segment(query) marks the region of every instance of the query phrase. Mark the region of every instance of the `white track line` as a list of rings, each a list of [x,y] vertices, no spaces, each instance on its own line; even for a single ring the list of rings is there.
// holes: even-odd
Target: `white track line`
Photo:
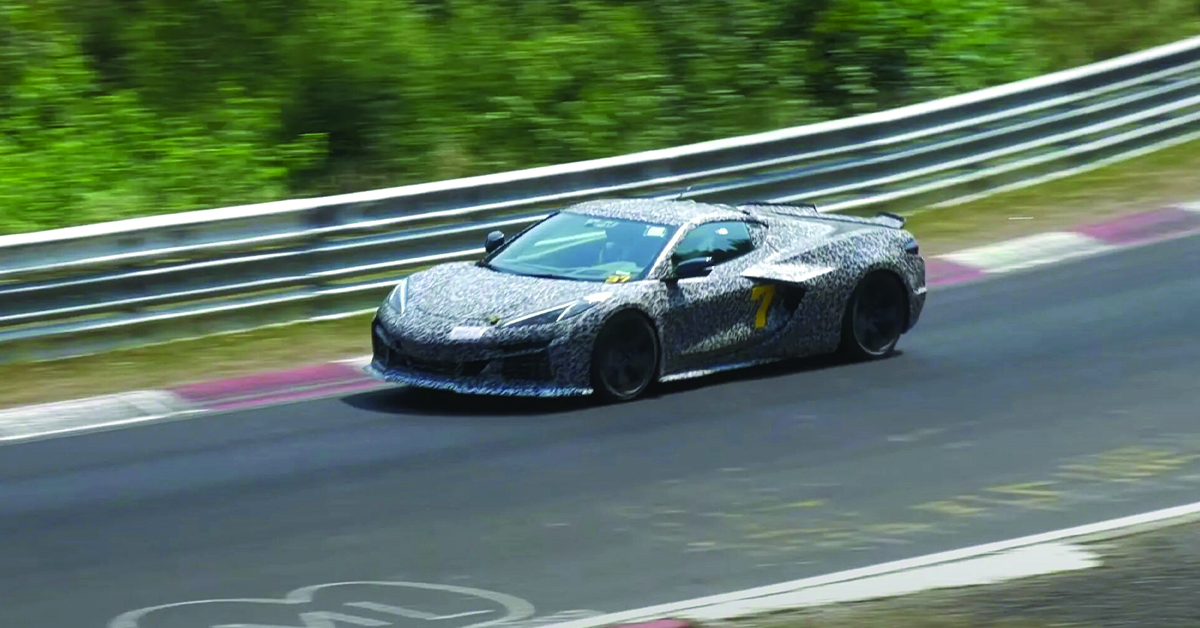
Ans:
[[[732,617],[748,602],[755,599],[794,593],[820,586],[842,583],[960,561],[1032,546],[1088,537],[1108,536],[1114,533],[1127,533],[1139,528],[1160,525],[1179,519],[1200,516],[1200,502],[1166,509],[1029,536],[933,554],[735,592],[711,596],[556,624],[547,628],[590,628],[676,617],[693,612],[702,612],[707,617],[721,616]],[[756,605],[756,612],[787,609],[790,605],[771,607],[767,605]],[[723,611],[733,614],[723,615]]]
[[[852,581],[808,588],[789,593],[751,599],[737,603],[729,603],[688,611],[682,619],[700,621],[719,621],[777,611],[781,609],[796,609],[824,605],[895,597],[939,589],[986,585],[1022,578],[1087,569],[1102,565],[1098,552],[1076,544],[1050,543],[1011,550],[956,562],[926,567]]]

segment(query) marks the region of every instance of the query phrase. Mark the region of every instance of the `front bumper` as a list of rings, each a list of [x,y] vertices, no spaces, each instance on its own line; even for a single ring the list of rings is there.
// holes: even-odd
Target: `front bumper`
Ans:
[[[509,381],[497,378],[457,376],[442,376],[399,368],[383,369],[374,361],[363,369],[367,374],[386,382],[424,388],[452,391],[457,393],[505,396],[549,397],[579,396],[590,394],[594,391],[590,388],[558,386],[552,383],[546,384],[518,381]]]
[[[467,347],[456,350],[452,347],[432,347],[411,341],[392,331],[377,318],[372,324],[372,362],[363,370],[371,376],[386,382],[470,394],[549,397],[585,395],[593,392],[590,387],[563,380],[574,375],[578,380],[577,368],[564,368],[550,339],[509,339],[510,343],[481,347]]]

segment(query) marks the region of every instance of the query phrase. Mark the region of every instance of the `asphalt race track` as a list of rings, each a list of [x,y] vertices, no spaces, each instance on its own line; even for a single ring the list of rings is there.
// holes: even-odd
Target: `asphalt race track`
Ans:
[[[177,606],[125,617],[120,628],[337,628],[396,625],[444,628],[571,611],[611,612],[759,585],[1095,521],[1200,499],[1200,236],[931,292],[924,320],[901,344],[903,354],[883,362],[848,366],[817,360],[670,386],[651,399],[619,406],[459,397],[394,389],[0,448],[0,626],[19,628],[103,627],[127,610],[197,600],[264,598]],[[344,581],[409,582],[423,586],[364,584],[302,589]]]

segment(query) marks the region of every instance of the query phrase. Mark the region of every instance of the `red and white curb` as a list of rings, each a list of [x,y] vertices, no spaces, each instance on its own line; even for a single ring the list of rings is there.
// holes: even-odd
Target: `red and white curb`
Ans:
[[[1185,522],[1200,518],[1200,502],[1167,509],[993,543],[986,544],[740,591],[555,624],[543,628],[601,628],[610,626],[624,628],[687,628],[695,623],[719,622],[762,614],[835,603],[894,597],[933,589],[979,585],[1038,575],[1084,569],[1101,565],[1096,553],[1080,544]]]
[[[94,398],[0,410],[0,445],[126,427],[187,416],[198,413],[242,409],[366,391],[386,386],[366,376],[362,370],[370,358],[365,357],[286,370],[184,385],[164,390],[139,391]],[[1012,272],[1200,232],[1200,202],[1125,216],[1067,231],[1048,232],[927,258],[927,284],[934,288],[969,282],[988,276]]]
[[[184,385],[169,390],[187,403],[213,411],[232,410],[337,395],[343,395],[383,386],[380,382],[367,377],[362,370],[371,358],[366,357],[335,362],[305,366],[285,371],[261,373],[242,377]]]
[[[1006,273],[1103,253],[1122,248],[1170,239],[1200,232],[1200,202],[1124,216],[1110,220],[1082,226],[1070,231],[1047,232],[931,257],[927,262],[927,282],[931,287],[963,283],[990,275]]]
[[[18,407],[0,411],[0,445],[32,441],[123,428],[181,418],[204,413],[249,408],[366,391],[387,386],[363,374],[363,369],[371,358],[364,357],[336,362],[306,366],[294,369],[184,385],[172,389],[136,391],[68,401]]]
[[[0,410],[0,444],[5,444],[65,436],[81,433],[120,428],[181,417],[199,410],[171,391],[151,390],[129,392],[85,399]]]

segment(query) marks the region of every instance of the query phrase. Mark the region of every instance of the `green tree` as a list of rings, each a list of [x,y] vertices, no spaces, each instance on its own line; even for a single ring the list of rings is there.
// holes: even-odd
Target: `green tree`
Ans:
[[[219,86],[209,97],[217,105],[188,116],[153,110],[131,89],[106,89],[82,52],[80,38],[51,5],[22,5],[6,11],[2,21],[20,37],[8,39],[2,55],[9,78],[0,117],[0,229],[10,232],[63,226],[217,205],[270,200],[288,195],[289,171],[308,166],[323,153],[324,138],[318,133],[279,143],[279,102],[250,96],[237,86]],[[19,61],[17,70],[9,63]]]
[[[0,233],[291,197],[368,189],[614,155],[763,131],[923,101],[1097,60],[1185,36],[1200,24],[1200,6],[1193,0],[1149,0],[1136,10],[1117,0],[492,0],[16,0],[0,3]]]

